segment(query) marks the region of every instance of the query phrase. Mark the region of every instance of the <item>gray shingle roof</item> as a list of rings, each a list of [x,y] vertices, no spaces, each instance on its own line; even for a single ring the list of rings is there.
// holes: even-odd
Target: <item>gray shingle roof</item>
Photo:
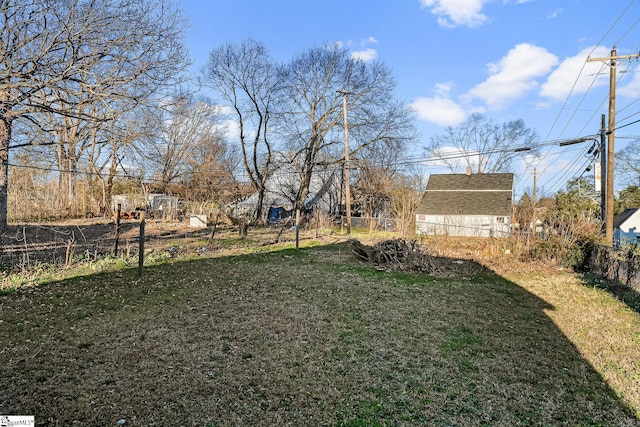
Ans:
[[[513,173],[501,173],[499,174],[438,174],[430,175],[426,191],[416,212],[417,214],[438,215],[444,214],[457,215],[485,215],[510,216],[512,205]]]

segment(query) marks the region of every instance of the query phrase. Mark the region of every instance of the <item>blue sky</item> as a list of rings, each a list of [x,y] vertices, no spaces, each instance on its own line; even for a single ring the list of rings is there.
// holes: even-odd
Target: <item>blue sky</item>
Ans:
[[[517,168],[517,188],[531,188],[533,168],[537,169],[539,184],[545,192],[552,193],[563,187],[568,179],[580,175],[589,162],[585,155],[589,143],[558,148],[546,142],[597,134],[600,124],[600,114],[608,112],[609,68],[600,62],[586,62],[587,58],[607,57],[615,44],[619,55],[640,53],[640,0],[340,0],[309,1],[279,0],[178,0],[192,24],[187,39],[196,72],[206,63],[208,51],[224,42],[240,42],[249,37],[263,42],[277,60],[287,61],[300,51],[328,43],[340,43],[362,60],[380,60],[391,68],[397,80],[397,97],[413,107],[417,114],[421,140],[411,152],[419,156],[431,136],[442,134],[446,126],[455,126],[476,111],[499,123],[520,118],[538,133],[543,156]],[[630,124],[640,117],[640,64],[636,60],[618,63],[616,126],[629,125],[617,131],[616,150],[625,146],[633,136],[640,135],[640,124]],[[432,167],[430,173],[443,172]]]

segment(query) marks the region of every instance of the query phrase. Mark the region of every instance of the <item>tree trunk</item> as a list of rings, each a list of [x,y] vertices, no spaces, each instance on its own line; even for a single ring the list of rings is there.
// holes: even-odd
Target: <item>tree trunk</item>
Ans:
[[[374,211],[373,206],[370,206],[367,210],[367,215],[369,219],[369,232],[371,235],[374,231],[376,227],[377,223],[376,219],[373,217]]]
[[[110,213],[113,211],[112,200],[112,196],[113,190],[114,180],[117,170],[117,164],[115,156],[115,149],[113,153],[112,152],[111,164],[109,169],[106,187],[104,187],[103,194],[103,209],[105,213]]]
[[[8,153],[11,134],[11,121],[4,117],[0,117],[0,235],[6,231],[7,227],[8,192],[8,161],[9,157]]]
[[[264,222],[262,217],[265,191],[265,188],[263,184],[258,190],[258,199],[256,205],[256,224],[261,225],[263,225]]]
[[[301,208],[298,204],[295,209],[296,218],[295,221],[295,250],[299,249],[299,240],[300,226],[302,218],[301,212]]]

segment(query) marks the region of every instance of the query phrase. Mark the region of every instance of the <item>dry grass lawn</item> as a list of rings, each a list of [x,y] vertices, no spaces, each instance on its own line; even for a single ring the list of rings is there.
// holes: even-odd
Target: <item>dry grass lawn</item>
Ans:
[[[278,247],[246,255],[208,256],[148,267],[141,279],[131,270],[78,277],[0,295],[0,414],[35,414],[37,425],[115,426],[120,419],[130,426],[330,425],[335,426],[636,426],[640,425],[640,316],[606,293],[583,285],[579,276],[560,270],[512,268],[499,273],[446,279],[417,274],[381,272],[354,259],[345,243],[294,250]]]

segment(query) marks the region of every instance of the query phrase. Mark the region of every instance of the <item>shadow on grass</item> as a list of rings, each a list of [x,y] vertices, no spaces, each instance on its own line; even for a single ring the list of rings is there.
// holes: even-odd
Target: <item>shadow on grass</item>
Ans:
[[[141,279],[131,270],[76,278],[37,288],[25,288],[0,298],[0,414],[35,414],[37,425],[109,425],[125,419],[127,425],[339,425],[343,426],[378,425],[638,425],[638,420],[544,312],[554,308],[516,284],[490,272],[463,279],[444,279],[418,274],[380,272],[353,259],[349,245],[342,244],[299,250],[282,250],[259,254],[190,260],[147,268]]]

